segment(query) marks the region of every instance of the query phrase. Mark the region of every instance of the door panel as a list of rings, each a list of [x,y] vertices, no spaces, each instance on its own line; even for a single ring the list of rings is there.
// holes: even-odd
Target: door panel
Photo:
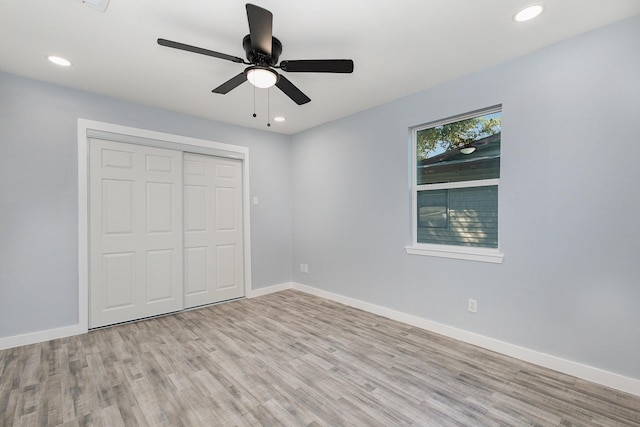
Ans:
[[[144,146],[92,139],[90,143],[90,201],[90,303],[89,324],[91,328],[167,313],[244,296],[244,274],[242,214],[242,161]]]
[[[102,182],[102,200],[103,208],[102,212],[103,224],[103,234],[131,234],[133,231],[133,181],[105,179]]]
[[[228,159],[189,153],[184,153],[184,206],[185,230],[184,234],[185,254],[185,307],[192,307],[226,300],[244,296],[244,272],[242,238],[242,161],[233,159]]]
[[[132,307],[135,303],[135,289],[134,276],[135,254],[131,252],[123,252],[112,254],[104,254],[102,259],[103,263],[103,274],[102,276],[104,285],[102,289],[104,301],[104,310],[111,310],[126,307]]]
[[[220,266],[232,266],[236,265],[236,251],[237,253],[236,245],[218,245],[216,249],[217,250],[216,263]],[[217,268],[217,290],[225,290],[237,286],[236,279],[237,281],[237,276],[233,268]]]
[[[173,184],[167,183],[148,182],[146,194],[147,202],[147,233],[170,233],[177,230],[171,229],[174,225],[172,218],[172,206],[174,202],[173,197]]]
[[[236,221],[237,223],[235,208],[235,196],[238,189],[232,188],[216,187],[215,191],[216,211],[216,231],[220,232],[223,231],[236,231]]]
[[[207,282],[208,270],[207,266],[208,252],[208,247],[194,247],[190,248],[185,248],[184,258],[185,272],[185,295],[193,295],[207,292]]]
[[[207,215],[207,187],[204,185],[189,185],[185,184],[184,188],[185,208],[185,232],[206,232],[207,223],[206,219]]]
[[[147,251],[146,266],[147,273],[146,294],[146,302],[147,304],[170,300],[174,297],[173,288],[173,283],[172,260],[176,255],[172,249],[162,250]]]
[[[107,149],[106,148],[102,150],[101,160],[101,164],[103,168],[120,168],[132,170],[133,166],[133,161],[134,153],[126,148],[125,150]]]
[[[164,156],[148,154],[145,156],[146,162],[146,170],[150,172],[167,172],[171,173],[173,165],[172,164],[172,157],[168,156]]]
[[[179,310],[183,308],[182,257],[182,208],[181,204],[182,152],[102,140],[90,139],[90,303],[89,324],[91,328]]]

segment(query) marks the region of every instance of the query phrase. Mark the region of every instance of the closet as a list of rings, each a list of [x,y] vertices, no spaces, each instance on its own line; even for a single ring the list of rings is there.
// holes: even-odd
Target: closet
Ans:
[[[182,310],[244,296],[242,188],[242,160],[185,152],[178,150],[91,138],[89,142],[89,327],[93,328]]]

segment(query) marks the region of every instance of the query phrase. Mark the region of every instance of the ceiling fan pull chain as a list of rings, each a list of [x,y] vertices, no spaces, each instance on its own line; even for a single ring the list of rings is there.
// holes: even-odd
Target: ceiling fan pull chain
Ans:
[[[268,110],[268,118],[267,127],[269,127],[271,126],[270,121],[270,88],[267,89],[268,101],[268,106],[267,104]]]
[[[256,88],[254,85],[253,90],[253,117],[255,118],[257,117],[256,110]]]

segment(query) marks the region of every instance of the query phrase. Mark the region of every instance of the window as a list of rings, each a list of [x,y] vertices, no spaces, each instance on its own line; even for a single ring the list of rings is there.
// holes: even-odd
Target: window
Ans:
[[[413,163],[413,245],[406,248],[408,253],[459,258],[501,263],[503,256],[499,251],[498,228],[498,190],[500,174],[500,154],[502,115],[500,106],[471,113],[415,128],[412,133]]]

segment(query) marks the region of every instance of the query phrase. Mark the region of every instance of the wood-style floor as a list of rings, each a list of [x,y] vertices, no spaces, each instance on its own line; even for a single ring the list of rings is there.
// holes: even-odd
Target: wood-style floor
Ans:
[[[295,291],[285,291],[253,299],[247,299],[145,321],[93,331],[88,334],[0,351],[0,426],[8,426],[314,426],[394,426],[398,425],[437,426],[530,426],[597,426],[640,425],[640,398],[567,376],[326,300]]]

